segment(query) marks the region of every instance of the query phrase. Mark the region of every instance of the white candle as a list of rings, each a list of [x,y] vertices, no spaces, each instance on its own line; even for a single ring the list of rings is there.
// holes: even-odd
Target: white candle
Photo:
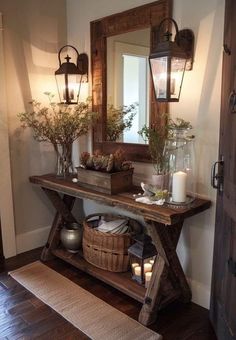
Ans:
[[[141,266],[138,266],[134,267],[134,272],[136,276],[141,276]]]
[[[136,267],[140,265],[137,263],[132,263],[132,268],[134,271],[135,266]]]
[[[152,272],[146,272],[145,275],[145,286],[147,289],[150,282],[152,274]]]
[[[173,174],[172,191],[172,200],[175,202],[185,202],[186,200],[186,187],[187,175],[185,172],[179,171]]]
[[[154,260],[149,260],[149,263],[153,265],[154,264]]]
[[[144,266],[144,273],[149,272],[152,270],[152,264],[150,263],[145,263]]]

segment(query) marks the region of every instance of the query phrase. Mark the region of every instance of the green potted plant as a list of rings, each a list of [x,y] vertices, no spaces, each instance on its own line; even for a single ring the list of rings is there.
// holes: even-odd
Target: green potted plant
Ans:
[[[165,153],[165,146],[169,131],[169,127],[168,122],[169,118],[168,114],[163,114],[162,118],[163,124],[154,124],[150,126],[144,125],[142,129],[138,132],[146,142],[148,142],[149,151],[155,172],[152,178],[152,182],[161,189],[163,188],[165,177],[167,170],[167,165]]]
[[[92,112],[90,108],[91,99],[89,99],[85,102],[81,102],[77,105],[59,104],[52,102],[53,95],[49,93],[44,93],[48,96],[49,102],[49,106],[44,106],[40,103],[34,100],[30,103],[32,107],[31,111],[19,113],[18,116],[23,128],[30,127],[33,131],[33,135],[36,140],[40,142],[50,142],[53,146],[57,156],[57,166],[56,170],[57,176],[64,176],[68,175],[72,168],[72,143],[78,138],[88,132],[97,116],[97,113]]]
[[[177,118],[174,120],[169,117],[169,114],[165,113],[162,117],[161,121],[165,123],[154,124],[150,126],[144,125],[144,127],[138,132],[146,142],[148,142],[149,151],[152,161],[155,172],[152,177],[152,181],[154,185],[161,189],[165,189],[168,179],[168,159],[166,151],[166,142],[171,136],[174,130],[179,129],[184,129],[184,130],[192,128],[190,123],[181,118]]]
[[[192,126],[190,122],[189,121],[185,121],[184,119],[178,117],[174,120],[170,118],[169,117],[168,124],[168,129],[169,131],[178,130],[188,130],[192,129]]]

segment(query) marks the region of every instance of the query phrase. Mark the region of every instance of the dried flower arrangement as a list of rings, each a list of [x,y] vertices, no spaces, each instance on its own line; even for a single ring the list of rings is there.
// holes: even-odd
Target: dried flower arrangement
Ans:
[[[81,102],[77,105],[59,104],[53,102],[52,100],[54,96],[51,93],[45,92],[49,101],[49,106],[44,106],[35,100],[30,103],[33,109],[28,112],[23,112],[18,114],[21,123],[23,128],[29,127],[32,128],[35,139],[40,142],[51,142],[57,154],[57,176],[64,176],[69,173],[69,171],[72,165],[72,143],[79,137],[86,134],[92,126],[98,115],[91,110],[91,100],[89,97],[86,102]]]
[[[106,155],[101,154],[100,152],[95,152],[92,156],[91,154],[87,152],[83,152],[81,155],[80,160],[81,164],[80,167],[91,170],[106,172],[110,173],[112,172],[116,172],[128,170],[132,168],[132,164],[131,162],[126,160],[124,151],[122,149],[118,149],[114,154]]]
[[[51,93],[45,92],[49,100],[49,107],[43,106],[35,100],[31,101],[32,111],[20,113],[18,115],[23,128],[29,127],[33,129],[34,137],[38,142],[47,141],[52,143],[54,147],[58,144],[70,144],[79,137],[87,133],[91,127],[97,115],[97,113],[92,112],[90,104],[91,104],[91,99],[87,99],[87,101],[79,103],[75,106],[64,104],[60,104],[52,102],[53,96]]]

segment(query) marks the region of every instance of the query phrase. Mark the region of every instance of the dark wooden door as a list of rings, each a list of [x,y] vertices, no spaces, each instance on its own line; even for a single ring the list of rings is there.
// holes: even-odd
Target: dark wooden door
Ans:
[[[222,95],[221,112],[219,157],[223,160],[223,166],[219,168],[218,175],[222,170],[223,180],[223,185],[222,190],[218,189],[217,200],[215,237],[213,267],[211,307],[210,314],[212,322],[219,340],[227,340],[236,339],[236,94],[233,93],[236,91],[236,0],[225,0],[225,20],[224,43],[223,68]]]

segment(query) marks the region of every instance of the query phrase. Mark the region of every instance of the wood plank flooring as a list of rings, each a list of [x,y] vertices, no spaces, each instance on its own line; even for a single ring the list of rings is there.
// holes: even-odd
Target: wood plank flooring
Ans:
[[[22,254],[10,259],[6,260],[4,270],[0,275],[0,339],[7,339],[11,340],[20,339],[63,339],[67,340],[80,339],[88,339],[88,337],[74,327],[49,307],[44,304],[13,279],[7,275],[7,272],[39,259],[40,255],[41,249],[38,249]],[[150,328],[162,334],[165,340],[216,340],[216,339],[208,318],[208,310],[194,304],[183,305],[177,303],[168,307],[159,313],[158,321],[153,325]],[[100,298],[124,313],[137,320],[141,305],[140,303],[125,295],[115,289],[84,273],[78,270],[58,259],[47,262],[47,265],[73,281],[99,298]]]

